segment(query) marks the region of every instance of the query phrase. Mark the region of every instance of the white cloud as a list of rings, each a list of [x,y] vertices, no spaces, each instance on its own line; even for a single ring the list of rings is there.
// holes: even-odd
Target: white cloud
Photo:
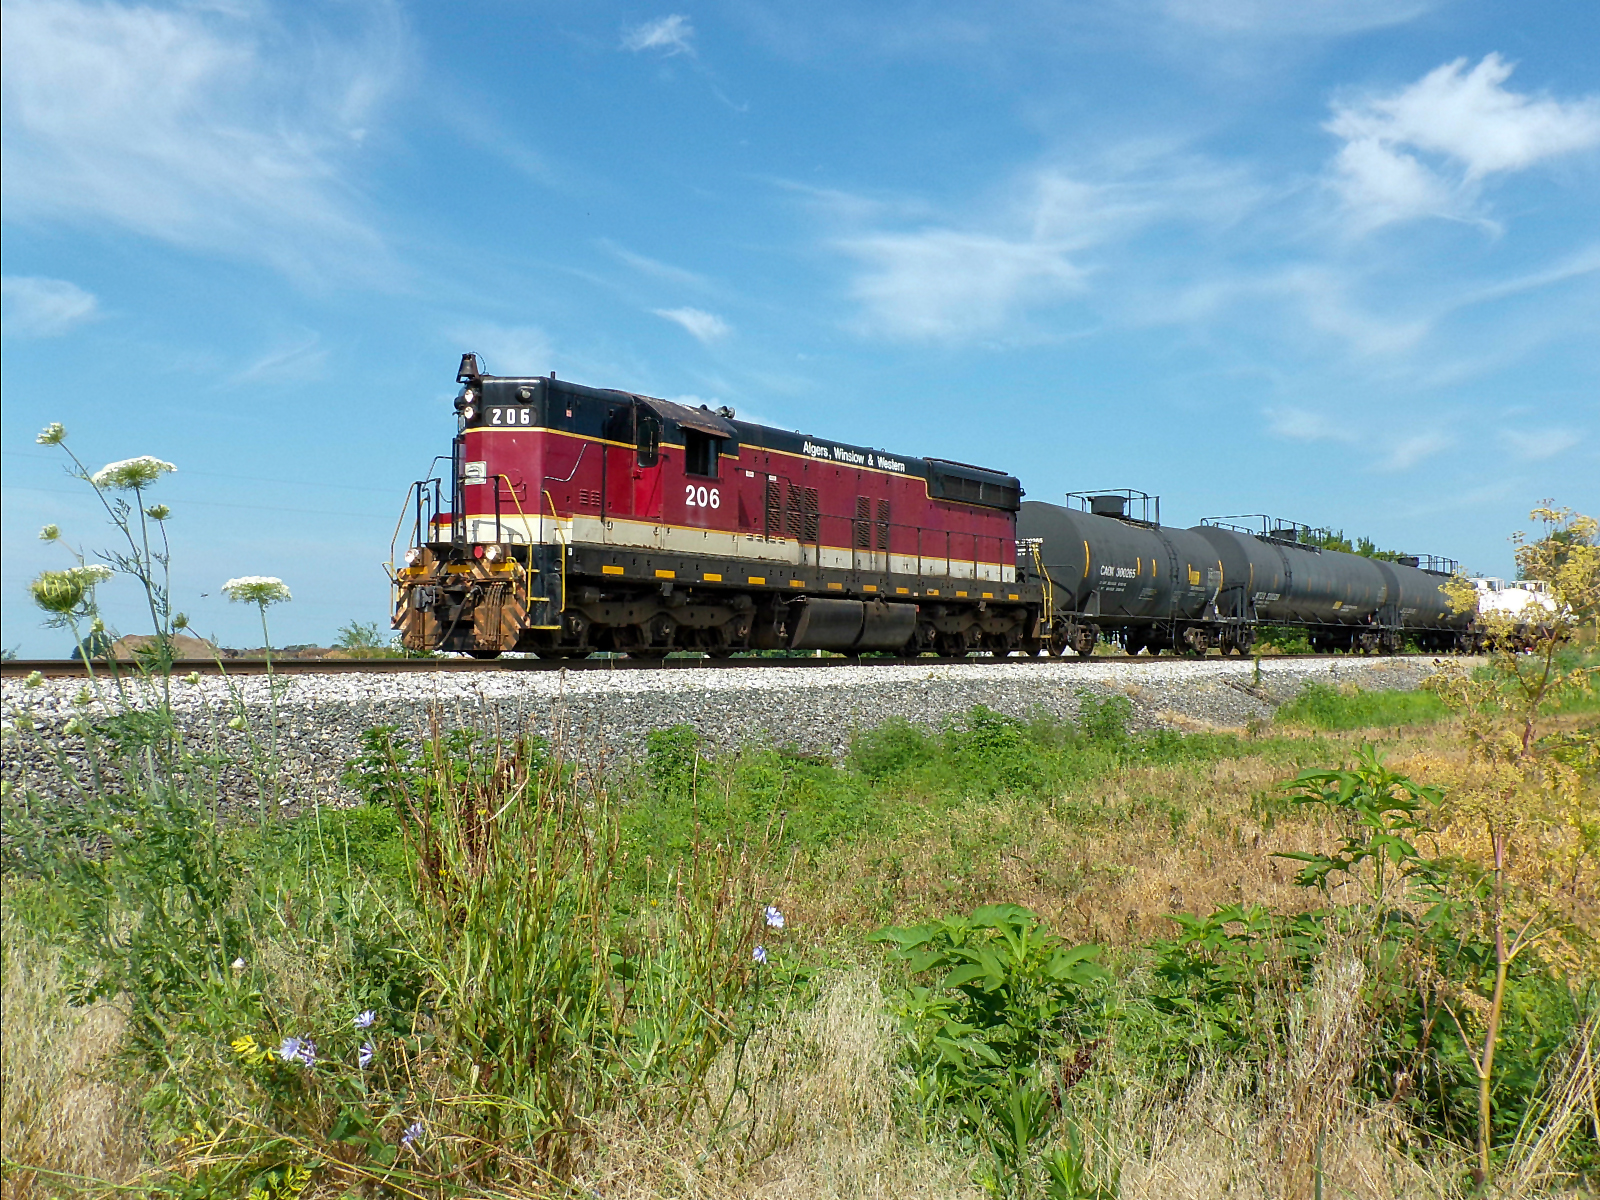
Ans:
[[[382,247],[362,217],[345,174],[389,80],[400,76],[401,37],[382,9],[366,35],[351,42],[317,29],[297,33],[272,22],[258,6],[195,6],[170,10],[77,0],[17,0],[3,8],[3,182],[7,222],[108,224],[192,249],[266,261],[295,275],[323,276],[328,266],[370,273]]]
[[[481,369],[487,374],[528,377],[548,373],[553,361],[552,343],[544,330],[533,326],[505,326],[492,323],[466,323],[453,328],[450,335],[462,352],[478,352]]]
[[[695,34],[688,17],[680,14],[673,14],[624,30],[621,47],[635,53],[647,50],[659,51],[668,57],[680,54],[695,55],[691,40]]]
[[[609,239],[603,238],[596,242],[601,248],[624,264],[644,275],[672,283],[703,289],[709,287],[709,281],[702,275],[637,253]]]
[[[1454,444],[1454,439],[1446,434],[1430,431],[1425,431],[1385,444],[1386,453],[1374,466],[1374,470],[1384,472],[1398,472],[1408,470]]]
[[[1067,247],[1046,240],[1011,238],[987,233],[935,228],[904,234],[877,234],[844,240],[840,246],[865,265],[852,286],[852,293],[865,309],[865,327],[904,340],[958,339],[997,332],[1025,307],[1059,298],[1084,287],[1085,271],[1067,258]]]
[[[1582,439],[1575,430],[1559,428],[1547,428],[1528,430],[1501,430],[1499,437],[1516,458],[1523,461],[1540,461],[1552,458],[1579,444]]]
[[[721,339],[731,333],[731,328],[726,321],[714,314],[690,307],[673,309],[654,309],[654,314],[679,325],[695,338],[705,344]]]
[[[1354,215],[1358,231],[1417,216],[1471,217],[1480,183],[1490,175],[1526,169],[1545,159],[1600,145],[1600,98],[1590,96],[1567,102],[1512,92],[1503,87],[1515,67],[1491,53],[1469,71],[1465,58],[1438,67],[1420,80],[1392,94],[1370,96],[1356,103],[1337,105],[1325,128],[1345,141],[1333,162],[1334,181]]]
[[[1372,426],[1368,420],[1352,420],[1350,414],[1339,410],[1325,411],[1284,407],[1265,410],[1269,433],[1286,440],[1304,442],[1329,442],[1337,444],[1367,447],[1372,444]],[[1372,465],[1373,470],[1391,472],[1407,470],[1453,444],[1453,439],[1447,434],[1427,430],[1384,443],[1385,454]]]
[[[232,378],[233,384],[307,382],[322,378],[329,352],[321,343],[320,334],[309,332],[293,343],[276,348],[260,356]]]
[[[1279,0],[1167,0],[1163,7],[1168,16],[1188,24],[1221,32],[1287,36],[1327,36],[1342,35],[1409,22],[1436,6],[1433,0],[1295,0],[1294,4]]]
[[[8,276],[0,280],[0,297],[3,301],[3,314],[0,318],[0,327],[6,336],[39,338],[60,336],[76,326],[98,315],[98,302],[94,295],[67,281],[40,277]]]

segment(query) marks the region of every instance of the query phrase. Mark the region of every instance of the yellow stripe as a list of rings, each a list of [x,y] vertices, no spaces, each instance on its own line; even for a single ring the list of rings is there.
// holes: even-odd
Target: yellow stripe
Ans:
[[[994,594],[985,592],[981,594],[983,599],[992,599]]]
[[[969,594],[965,591],[957,591],[955,595],[959,598],[966,598]]]
[[[765,585],[766,581],[765,577],[751,576],[748,579],[748,583],[754,585]]]
[[[804,586],[803,581],[796,579],[791,579],[789,582],[789,586],[798,588]]]
[[[705,573],[703,576],[703,581],[714,582],[721,582],[723,577],[720,573]]]
[[[1013,601],[1019,600],[1020,598],[1019,594],[1008,594],[1008,598]]]
[[[939,596],[940,594],[939,589],[927,589],[926,594],[930,596]]]
[[[675,579],[675,572],[671,570],[665,570],[657,569],[654,573],[657,578],[666,579]]]
[[[624,572],[624,568],[620,566],[610,565],[602,565],[602,573],[608,575],[622,575]]]
[[[844,586],[842,582],[829,582],[827,585],[828,588],[834,590],[842,590]]]
[[[903,595],[909,594],[909,589],[905,587],[896,587],[896,593]]]
[[[863,590],[867,592],[875,592],[878,590],[876,585],[865,585]]]
[[[1090,558],[1089,543],[1085,539],[1083,544],[1085,559],[1085,565],[1083,575],[1084,578],[1088,578],[1090,569]]]

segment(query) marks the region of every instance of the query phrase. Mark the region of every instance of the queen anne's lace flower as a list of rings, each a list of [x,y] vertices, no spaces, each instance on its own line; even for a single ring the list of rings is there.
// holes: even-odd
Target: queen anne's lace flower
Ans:
[[[220,588],[232,601],[254,603],[264,606],[293,599],[289,589],[282,580],[275,577],[250,576],[229,579]]]
[[[62,423],[54,422],[45,427],[36,437],[36,443],[44,445],[56,445],[63,441],[67,435]]]
[[[146,455],[109,464],[94,473],[90,480],[96,487],[117,490],[133,490],[142,488],[154,483],[163,474],[176,472],[174,464]]]

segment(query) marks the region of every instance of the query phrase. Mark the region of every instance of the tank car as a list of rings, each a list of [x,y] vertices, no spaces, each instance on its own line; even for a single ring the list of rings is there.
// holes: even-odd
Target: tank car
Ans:
[[[962,653],[978,648],[1001,654],[1036,648],[1043,593],[1018,572],[1014,523],[1023,488],[1011,474],[946,460],[897,454],[739,421],[734,413],[547,378],[484,375],[474,354],[462,357],[454,406],[458,425],[447,472],[413,485],[406,504],[412,532],[401,561],[391,563],[395,623],[405,647],[492,657],[508,650],[561,658],[606,651],[651,659],[682,648],[719,656],[750,648]]]
[[[1444,560],[1412,558],[1389,562],[1318,547],[1305,526],[1261,517],[1256,527],[1237,524],[1238,519],[1212,519],[1188,530],[1161,525],[1158,500],[1138,491],[1108,491],[1069,494],[1069,507],[1029,501],[1018,510],[1018,538],[1035,560],[1045,588],[1047,606],[1044,639],[1053,652],[1089,653],[1101,636],[1122,642],[1130,653],[1175,649],[1196,655],[1212,648],[1243,655],[1252,647],[1262,624],[1303,627],[1316,649],[1395,653],[1408,636],[1424,649],[1447,650],[1464,646],[1469,619],[1451,612],[1440,586],[1455,565]]]

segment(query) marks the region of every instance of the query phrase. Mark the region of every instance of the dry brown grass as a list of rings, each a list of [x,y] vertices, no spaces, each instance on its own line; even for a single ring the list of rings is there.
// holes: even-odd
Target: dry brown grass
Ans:
[[[141,1166],[141,1144],[130,1089],[111,1078],[109,1057],[123,1028],[122,1014],[109,1003],[83,1008],[69,1007],[58,953],[43,946],[6,921],[4,933],[3,1017],[0,1021],[0,1153],[8,1164],[0,1192],[7,1200],[71,1195],[71,1176],[117,1183],[133,1178]]]
[[[870,839],[823,854],[808,867],[793,904],[802,926],[814,930],[854,930],[883,923],[913,924],[996,901],[1018,903],[1040,914],[1063,937],[1119,947],[1171,934],[1170,912],[1209,912],[1237,901],[1291,913],[1318,906],[1324,898],[1293,883],[1296,867],[1275,853],[1332,850],[1342,833],[1334,821],[1308,813],[1287,813],[1266,803],[1295,772],[1277,755],[1264,753],[1208,762],[1128,770],[1038,805],[1004,800],[941,812],[919,833],[901,837],[892,850]],[[1391,766],[1424,782],[1443,782],[1443,766],[1464,754],[1456,722],[1317,736],[1331,748],[1328,765],[1351,761],[1360,745],[1380,740]],[[1592,854],[1563,881],[1566,916],[1580,927],[1600,928],[1600,875]],[[1423,848],[1479,861],[1484,855],[1480,831],[1446,827]],[[1512,863],[1512,876],[1546,873],[1561,847],[1530,844]],[[1550,731],[1580,727],[1582,718],[1551,721]],[[1183,820],[1175,826],[1167,814],[1181,808]],[[1335,888],[1332,900],[1351,899]]]

